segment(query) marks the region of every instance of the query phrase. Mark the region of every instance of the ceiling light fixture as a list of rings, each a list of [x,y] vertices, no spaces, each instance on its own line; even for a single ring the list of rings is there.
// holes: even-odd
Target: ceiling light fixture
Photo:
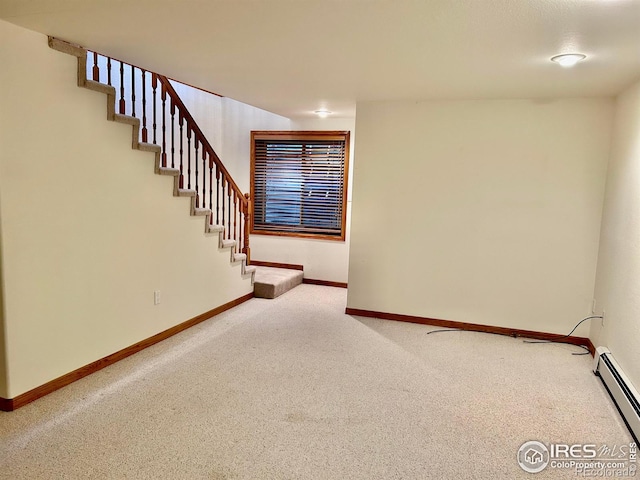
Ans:
[[[320,109],[313,112],[321,118],[327,118],[332,112],[329,111],[325,109]]]
[[[571,53],[569,54],[565,54],[557,55],[551,58],[551,62],[552,61],[557,63],[563,67],[567,68],[572,67],[578,63],[586,58],[586,55],[577,53]]]

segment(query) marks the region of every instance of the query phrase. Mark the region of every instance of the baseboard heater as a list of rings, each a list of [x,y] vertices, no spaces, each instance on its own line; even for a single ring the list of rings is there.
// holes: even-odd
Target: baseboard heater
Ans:
[[[606,347],[597,347],[594,359],[594,373],[599,376],[615,403],[637,444],[640,437],[640,395],[633,385],[623,372],[611,353]]]

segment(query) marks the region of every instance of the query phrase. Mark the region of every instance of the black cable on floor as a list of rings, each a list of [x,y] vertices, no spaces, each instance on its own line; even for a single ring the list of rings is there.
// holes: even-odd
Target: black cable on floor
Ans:
[[[548,343],[566,343],[564,342],[560,342],[561,339],[569,338],[574,331],[584,322],[591,319],[598,318],[604,318],[601,316],[593,315],[585,318],[578,322],[570,332],[566,335],[559,337],[554,340],[523,340],[523,343],[535,344]],[[496,332],[485,332],[473,330],[468,330],[452,328],[450,329],[443,329],[433,330],[426,333],[428,334],[446,332],[465,331],[469,332],[484,333],[496,334]],[[591,353],[587,346],[581,345],[571,344],[586,350],[585,352],[577,353],[572,353],[572,355],[579,356],[583,355],[587,355]],[[499,334],[506,336],[513,336],[506,334]]]
[[[591,319],[600,318],[604,318],[600,315],[596,315],[592,316],[588,316],[577,323],[574,327],[568,334],[553,340],[523,340],[523,343],[535,344],[548,343],[566,343],[564,342],[560,342],[561,339],[569,338],[574,331],[584,322]],[[590,353],[589,349],[585,346],[581,345],[575,345],[586,350],[586,352],[582,353],[572,353],[572,355],[585,355]]]

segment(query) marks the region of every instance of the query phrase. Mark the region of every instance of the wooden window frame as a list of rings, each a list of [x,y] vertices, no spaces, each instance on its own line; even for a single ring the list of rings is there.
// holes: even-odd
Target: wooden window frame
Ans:
[[[251,214],[250,234],[295,237],[345,242],[346,234],[347,200],[348,190],[350,143],[350,131],[251,131],[251,137],[250,197],[255,211],[256,193],[255,185],[256,175],[256,140],[297,141],[333,141],[338,140],[344,142],[344,159],[342,185],[342,203],[339,235],[332,235],[319,233],[295,232],[284,230],[265,230],[256,225],[256,214]]]

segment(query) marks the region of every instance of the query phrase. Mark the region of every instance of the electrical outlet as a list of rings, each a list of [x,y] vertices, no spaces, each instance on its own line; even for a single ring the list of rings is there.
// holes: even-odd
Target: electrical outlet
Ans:
[[[601,324],[604,328],[605,322],[605,311],[603,308],[602,315]]]
[[[154,293],[154,305],[156,305],[160,304],[160,290],[155,290]]]

